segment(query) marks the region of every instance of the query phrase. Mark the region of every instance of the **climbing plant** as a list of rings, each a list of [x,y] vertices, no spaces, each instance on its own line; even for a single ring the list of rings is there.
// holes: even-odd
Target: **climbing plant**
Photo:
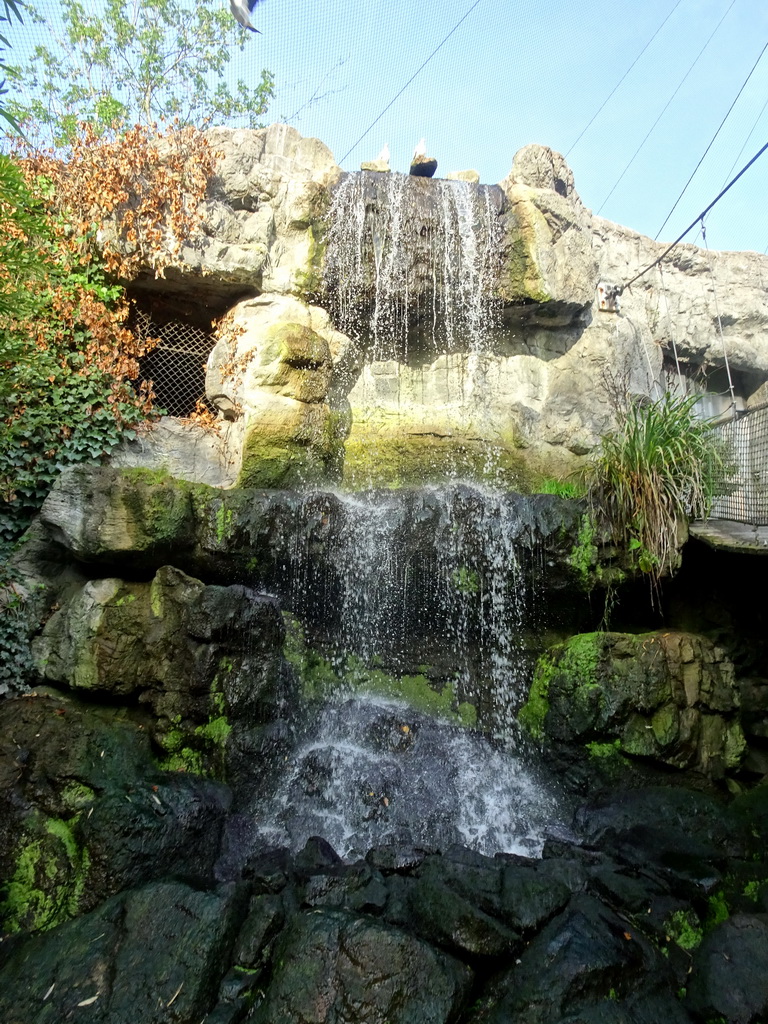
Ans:
[[[711,424],[696,415],[698,395],[680,396],[666,394],[656,401],[640,401],[631,396],[618,412],[616,428],[604,435],[591,464],[589,475],[589,496],[595,515],[607,525],[614,538],[629,554],[637,567],[649,576],[655,588],[662,576],[674,569],[679,524],[689,519],[706,518],[711,504],[715,481],[723,476],[729,461],[729,453],[711,429]]]
[[[213,159],[200,133],[188,128],[157,137],[145,129],[135,128],[119,139],[99,142],[87,126],[73,142],[71,161],[48,155],[0,156],[0,543],[10,544],[28,524],[63,467],[79,462],[99,460],[152,415],[151,385],[136,386],[140,359],[152,344],[129,329],[129,306],[122,286],[144,267],[161,276],[193,229]]]

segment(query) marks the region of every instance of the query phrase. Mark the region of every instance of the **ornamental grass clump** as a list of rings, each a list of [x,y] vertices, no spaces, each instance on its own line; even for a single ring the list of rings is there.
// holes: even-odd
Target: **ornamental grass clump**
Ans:
[[[617,428],[606,434],[592,463],[589,495],[594,512],[607,526],[616,542],[629,552],[638,568],[649,575],[654,588],[661,577],[675,569],[678,530],[681,520],[707,518],[716,486],[731,471],[728,448],[712,429],[711,422],[697,417],[695,410],[700,395],[678,396],[666,394],[655,402],[631,400],[619,413]]]

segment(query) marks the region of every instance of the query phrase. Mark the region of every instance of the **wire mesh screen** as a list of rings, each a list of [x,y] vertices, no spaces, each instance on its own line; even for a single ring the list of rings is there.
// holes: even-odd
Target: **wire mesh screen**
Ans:
[[[156,407],[173,416],[187,416],[194,412],[198,401],[205,399],[205,372],[207,358],[215,342],[209,332],[185,322],[172,320],[157,324],[147,313],[139,311],[137,315],[136,331],[143,337],[160,338],[159,344],[141,360],[141,374],[139,380],[152,380],[154,388]]]
[[[717,425],[715,429],[729,446],[731,458],[731,466],[717,488],[719,493],[713,502],[710,517],[761,526],[768,525],[768,404],[750,411],[737,419],[732,419]]]

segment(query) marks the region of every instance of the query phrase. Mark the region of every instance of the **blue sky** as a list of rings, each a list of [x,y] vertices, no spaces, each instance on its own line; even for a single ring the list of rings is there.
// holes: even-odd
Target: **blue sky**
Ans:
[[[529,142],[543,143],[566,154],[585,205],[654,238],[768,39],[768,6],[759,0],[566,0],[478,0],[441,0],[263,0],[253,14],[262,35],[248,35],[247,47],[232,60],[233,76],[257,81],[262,67],[274,71],[278,90],[268,120],[288,120],[304,134],[320,137],[348,171],[375,155],[386,141],[391,148],[393,169],[406,171],[415,142],[425,136],[429,154],[438,159],[438,176],[452,170],[475,167],[484,182],[498,182],[508,173],[515,151]],[[737,171],[768,139],[768,76],[767,51],[660,239],[672,241],[719,192],[734,167]],[[706,219],[710,248],[768,249],[768,151]],[[345,155],[427,57],[465,14],[465,20],[361,143]],[[577,145],[576,138],[671,11],[669,20]],[[678,85],[680,89],[622,180],[618,179]],[[684,82],[680,83],[722,18],[722,23]]]

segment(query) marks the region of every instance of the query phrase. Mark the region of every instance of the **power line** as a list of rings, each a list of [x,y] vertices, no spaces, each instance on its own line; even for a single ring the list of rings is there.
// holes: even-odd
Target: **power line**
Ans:
[[[636,281],[658,265],[685,236],[698,224],[703,222],[704,218],[717,203],[768,148],[768,141],[761,148],[717,196],[695,219],[661,255],[647,267],[637,274],[621,287],[620,291],[627,289]]]
[[[679,6],[682,0],[678,0],[632,63],[578,136],[565,155],[567,158],[591,126],[627,77],[658,35]]]
[[[666,217],[660,228],[654,237],[658,239],[659,235],[666,225],[689,186],[728,118],[747,84],[758,65],[768,47],[768,41],[763,47],[758,57],[721,122],[678,197]]]
[[[465,20],[479,4],[482,0],[474,0],[471,6],[429,55],[411,77],[374,120],[338,162],[342,163],[348,157],[408,87]]]
[[[651,135],[705,51],[737,0],[731,0],[731,3],[726,11],[681,80],[635,152],[610,191],[603,201],[597,212],[599,214],[612,195]]]

